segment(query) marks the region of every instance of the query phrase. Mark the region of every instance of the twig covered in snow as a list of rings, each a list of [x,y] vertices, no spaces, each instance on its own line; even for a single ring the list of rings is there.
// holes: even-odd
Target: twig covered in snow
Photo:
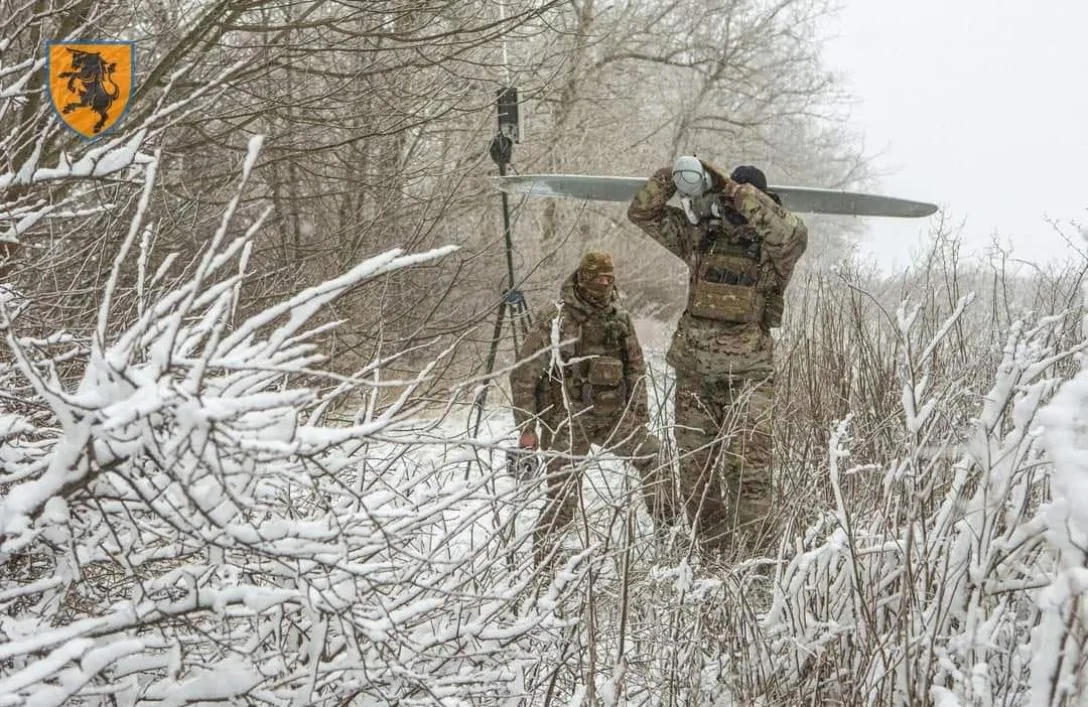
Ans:
[[[14,364],[0,371],[50,412],[43,420],[19,413],[0,417],[4,492],[0,499],[0,604],[7,612],[0,661],[4,668],[0,691],[37,705],[106,696],[120,704],[156,702],[181,705],[235,699],[277,704],[339,704],[357,699],[448,699],[493,693],[519,681],[524,649],[514,640],[552,620],[548,610],[515,611],[528,577],[481,582],[510,547],[507,526],[517,520],[516,491],[489,471],[465,480],[457,463],[405,464],[405,453],[420,444],[407,396],[352,428],[327,428],[305,418],[322,401],[317,391],[294,385],[296,372],[319,370],[324,357],[311,338],[326,327],[306,328],[319,309],[367,281],[448,256],[453,246],[412,254],[394,248],[241,321],[233,321],[247,247],[256,227],[240,240],[216,239],[186,280],[170,290],[144,285],[140,317],[127,326],[111,322],[107,295],[94,340],[82,343],[83,375],[71,386],[54,374],[44,349],[21,337],[8,316],[5,340]],[[117,259],[147,256],[130,248],[143,229],[141,200]],[[120,268],[114,267],[106,291],[115,289]],[[254,140],[247,168],[261,145]]]

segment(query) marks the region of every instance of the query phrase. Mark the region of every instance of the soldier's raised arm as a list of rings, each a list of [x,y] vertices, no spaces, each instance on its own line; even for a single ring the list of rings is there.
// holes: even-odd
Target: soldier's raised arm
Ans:
[[[682,258],[686,255],[687,241],[686,237],[687,221],[681,210],[668,206],[667,202],[677,190],[672,180],[672,167],[662,167],[653,174],[647,182],[636,194],[629,205],[627,213],[628,219],[640,229],[671,252]]]
[[[751,184],[733,184],[732,197],[735,207],[763,237],[762,254],[773,266],[779,279],[780,286],[783,290],[792,276],[795,265],[807,248],[808,236],[807,226],[797,215],[780,205],[768,195]]]

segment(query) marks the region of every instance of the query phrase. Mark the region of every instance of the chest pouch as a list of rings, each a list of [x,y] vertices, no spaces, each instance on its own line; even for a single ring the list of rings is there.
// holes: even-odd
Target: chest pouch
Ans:
[[[693,316],[729,322],[746,323],[763,321],[765,299],[760,285],[762,273],[757,261],[742,256],[710,253],[703,256],[698,266],[697,275],[693,283],[689,311]]]
[[[621,411],[625,404],[626,393],[624,382],[624,368],[621,359],[607,356],[597,356],[588,362],[585,383],[582,390],[583,403],[593,407],[595,414],[609,415]]]

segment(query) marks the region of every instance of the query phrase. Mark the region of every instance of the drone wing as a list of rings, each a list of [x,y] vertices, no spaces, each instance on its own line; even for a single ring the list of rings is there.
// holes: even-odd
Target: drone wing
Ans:
[[[769,185],[769,189],[779,194],[785,207],[794,212],[859,216],[915,218],[929,216],[938,210],[937,206],[929,203],[866,193],[805,187]],[[492,177],[498,190],[514,194],[602,201],[629,201],[646,182],[646,178],[636,177],[537,174]]]

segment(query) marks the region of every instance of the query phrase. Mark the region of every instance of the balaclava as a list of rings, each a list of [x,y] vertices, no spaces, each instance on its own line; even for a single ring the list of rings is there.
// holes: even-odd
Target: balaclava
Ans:
[[[592,304],[599,306],[604,306],[610,302],[614,289],[614,265],[612,256],[608,252],[596,251],[589,251],[582,256],[577,272],[577,282],[579,294]],[[595,280],[602,275],[609,275],[612,279],[604,286]]]

